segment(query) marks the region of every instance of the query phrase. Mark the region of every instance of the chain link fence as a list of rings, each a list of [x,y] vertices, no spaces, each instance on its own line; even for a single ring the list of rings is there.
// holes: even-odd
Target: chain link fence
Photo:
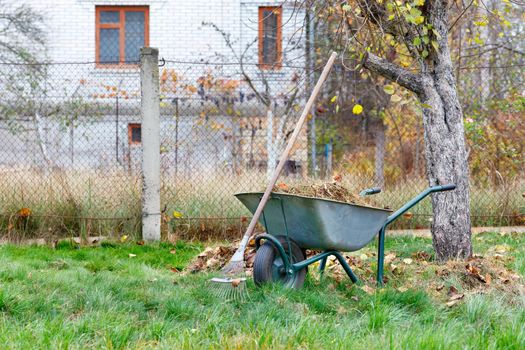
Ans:
[[[140,80],[138,66],[132,63],[119,67],[98,67],[95,62],[78,63],[0,64],[0,200],[1,206],[0,229],[6,238],[69,235],[121,235],[140,232],[141,153]],[[230,237],[239,235],[245,225],[248,213],[233,196],[237,192],[262,190],[282,151],[308,95],[316,70],[309,75],[303,66],[283,66],[278,70],[263,70],[257,64],[181,62],[166,59],[160,62],[161,160],[163,234],[187,237]],[[316,107],[311,113],[308,130],[302,132],[282,178],[289,185],[328,181],[335,175],[341,175],[343,185],[356,192],[364,188],[379,185],[385,190],[374,199],[382,205],[397,208],[426,186],[423,133],[418,114],[411,117],[393,112],[376,119],[342,110],[331,94],[329,81]],[[523,154],[514,155],[512,172],[504,161],[495,165],[490,177],[478,170],[483,151],[467,125],[472,176],[472,205],[473,225],[522,225],[525,220],[523,197],[525,190]],[[431,218],[430,201],[425,201],[396,224],[398,228],[428,228]],[[507,118],[523,128],[523,116],[509,111]]]

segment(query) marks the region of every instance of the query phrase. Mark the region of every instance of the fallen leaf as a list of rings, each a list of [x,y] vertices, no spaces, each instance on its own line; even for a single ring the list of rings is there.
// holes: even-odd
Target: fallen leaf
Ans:
[[[407,219],[411,219],[413,216],[414,215],[410,212],[407,212],[403,214],[403,217]]]
[[[390,267],[392,273],[396,275],[398,275],[402,273],[402,269],[400,268],[399,267],[399,266],[395,264],[391,264]]]
[[[28,207],[23,207],[17,211],[17,215],[23,218],[26,218],[30,216],[31,214],[31,209],[27,208]]]
[[[179,273],[181,271],[175,267],[170,267],[170,270],[175,273]]]
[[[122,235],[120,239],[120,242],[124,243],[128,238],[128,236],[126,235]]]
[[[241,284],[241,279],[235,279],[231,281],[231,283],[232,287],[236,288],[237,287]]]
[[[338,175],[333,176],[333,180],[336,182],[340,182],[342,179],[342,175],[340,174],[336,174]]]
[[[441,284],[437,286],[436,287],[436,291],[440,291],[445,287],[443,286],[445,285]]]
[[[367,285],[364,285],[360,288],[368,294],[373,294],[375,291],[375,289]]]
[[[462,294],[455,294],[451,296],[449,300],[452,301],[456,300],[460,300],[464,298],[464,294],[460,293]]]
[[[470,274],[476,275],[479,275],[480,269],[470,264],[468,264],[465,266],[467,270]]]
[[[218,266],[220,263],[221,262],[217,259],[215,258],[211,258],[206,262],[206,266],[208,269],[212,269],[218,267]]]
[[[442,277],[447,276],[451,273],[445,268],[437,270],[435,272],[436,275]]]
[[[408,288],[404,287],[399,287],[396,289],[400,292],[404,292],[408,291]]]
[[[276,186],[280,189],[284,190],[288,189],[288,185],[287,185],[283,182],[280,183]]]
[[[144,240],[139,240],[141,241],[137,241],[136,244],[140,246],[143,246],[145,244]]]
[[[448,302],[447,301],[446,306],[451,307],[459,303],[459,300],[453,300]]]
[[[359,301],[359,297],[355,295],[350,298],[355,301]]]
[[[129,253],[129,257],[132,258],[138,256],[135,254]]]
[[[413,260],[410,258],[406,258],[402,260],[404,261],[403,262],[408,265],[412,264]]]
[[[171,254],[175,255],[176,253],[176,249],[172,249],[171,251],[170,249],[170,254]]]
[[[416,259],[420,261],[428,261],[431,259],[431,255],[427,252],[423,251],[418,251],[415,253],[411,255]]]
[[[458,293],[458,289],[454,286],[450,286],[447,294],[450,296],[451,295]]]
[[[385,264],[389,264],[396,258],[396,254],[392,253],[387,254],[384,258],[384,262]]]

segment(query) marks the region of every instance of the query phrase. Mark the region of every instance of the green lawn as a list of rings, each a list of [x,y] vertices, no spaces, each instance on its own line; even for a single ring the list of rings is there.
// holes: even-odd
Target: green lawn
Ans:
[[[204,247],[180,242],[176,245],[141,246],[132,244],[105,244],[100,247],[78,249],[64,243],[57,248],[0,246],[0,347],[28,349],[41,348],[143,348],[188,349],[202,348],[235,349],[240,348],[295,349],[299,348],[372,349],[398,348],[407,349],[525,349],[525,298],[520,290],[525,270],[525,235],[500,235],[491,233],[475,236],[475,252],[484,256],[485,261],[497,260],[499,267],[515,271],[520,277],[497,284],[498,276],[493,274],[490,286],[471,286],[462,281],[464,262],[442,266],[416,258],[432,251],[430,241],[422,238],[398,237],[387,239],[387,253],[395,252],[396,256],[386,273],[389,282],[386,288],[373,291],[350,284],[345,278],[339,282],[335,271],[329,272],[327,278],[319,280],[314,272],[302,290],[292,291],[273,286],[257,289],[249,282],[250,299],[246,302],[225,302],[211,294],[207,284],[208,276],[200,274],[186,276],[171,269],[181,269]],[[373,247],[353,254],[354,261],[360,261],[356,272],[370,283],[373,277]],[[466,295],[453,306],[446,306],[451,285]]]

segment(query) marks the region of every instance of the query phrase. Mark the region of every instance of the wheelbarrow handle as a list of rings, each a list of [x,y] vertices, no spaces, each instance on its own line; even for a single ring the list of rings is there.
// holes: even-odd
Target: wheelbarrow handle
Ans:
[[[359,196],[363,197],[364,196],[376,194],[381,192],[381,188],[377,187],[372,187],[374,188],[369,188],[361,191],[359,194]]]
[[[430,188],[431,192],[439,192],[448,191],[456,189],[456,185],[454,184],[445,184],[447,185],[442,185],[434,186]]]
[[[454,184],[447,184],[445,185],[439,185],[430,187],[425,190],[409,201],[404,205],[389,216],[384,226],[385,227],[398,218],[404,213],[414,206],[426,197],[432,193],[437,192],[447,191],[454,190],[457,186]]]

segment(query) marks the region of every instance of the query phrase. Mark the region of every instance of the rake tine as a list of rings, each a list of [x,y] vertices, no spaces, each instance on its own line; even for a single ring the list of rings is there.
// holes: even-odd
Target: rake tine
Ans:
[[[217,297],[225,301],[242,301],[246,300],[248,295],[248,291],[246,287],[246,278],[214,278],[210,281],[213,282],[211,292]]]

